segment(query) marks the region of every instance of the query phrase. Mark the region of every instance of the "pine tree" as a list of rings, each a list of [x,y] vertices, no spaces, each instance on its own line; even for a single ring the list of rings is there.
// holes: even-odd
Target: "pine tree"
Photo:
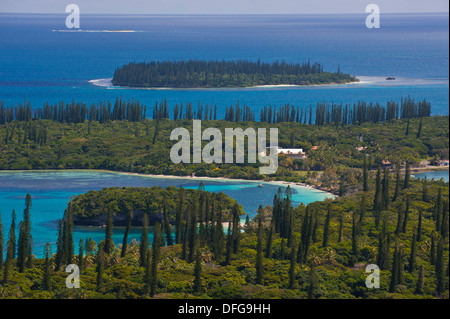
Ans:
[[[108,255],[112,252],[114,245],[112,237],[113,235],[113,223],[112,210],[108,208],[105,236],[105,247],[104,251],[106,255]]]
[[[415,293],[416,294],[423,294],[424,292],[424,264],[420,265],[418,277]]]
[[[51,277],[51,261],[50,259],[52,254],[51,251],[51,246],[48,242],[45,246],[44,251],[45,260],[44,265],[44,271],[42,284],[43,290],[51,291],[52,290]]]
[[[103,288],[104,280],[103,275],[105,267],[105,262],[104,245],[100,243],[97,253],[96,264],[97,278],[96,283],[96,287],[97,291],[98,291]]]
[[[327,208],[327,214],[324,226],[323,235],[323,240],[322,245],[323,247],[327,247],[328,245],[330,229],[331,213],[331,204],[329,204]]]
[[[55,258],[55,270],[58,271],[61,267],[65,258],[64,256],[63,239],[63,220],[61,219],[59,220],[58,221],[58,236],[56,246],[57,246],[57,250]]]
[[[440,297],[444,291],[445,282],[444,265],[444,240],[440,239],[438,242],[437,248],[436,261],[435,269],[436,273],[436,294],[439,298]]]
[[[423,214],[422,210],[419,210],[418,224],[417,229],[417,237],[416,239],[419,243],[422,239],[422,222]]]
[[[25,205],[23,221],[19,225],[19,235],[18,248],[17,265],[19,269],[19,272],[23,272],[26,266],[31,264],[31,222],[30,218],[31,198],[30,194],[28,193],[25,199]]]
[[[393,262],[393,264],[391,274],[391,278],[389,291],[392,293],[395,292],[395,289],[397,285],[402,283],[402,267],[403,269],[402,260],[402,253],[400,245],[400,244],[397,240],[395,247]]]
[[[160,258],[160,250],[162,243],[163,237],[162,239],[161,227],[159,222],[156,222],[154,226],[154,239],[152,245],[152,249],[151,272],[151,284],[150,295],[151,297],[155,296],[158,279],[158,266]]]
[[[268,258],[272,258],[272,253],[273,237],[274,229],[275,225],[274,224],[273,217],[272,219],[269,228],[267,237],[266,242],[265,257]]]
[[[145,212],[143,215],[142,222],[142,228],[140,244],[140,266],[143,267],[148,267],[147,262],[147,256],[149,244],[148,237],[148,216]]]
[[[15,259],[16,255],[16,237],[15,233],[16,227],[16,214],[14,209],[12,212],[11,220],[11,224],[9,234],[9,241],[11,241],[12,245],[10,253],[10,260]],[[8,254],[8,249],[7,252]]]
[[[416,137],[418,139],[420,138],[422,134],[423,122],[423,117],[420,118],[420,119],[418,131]]]
[[[124,234],[121,253],[121,258],[123,258],[126,256],[128,245],[128,236],[132,225],[133,211],[131,208],[128,213],[127,223]]]
[[[63,243],[64,256],[63,263],[71,264],[73,261],[74,254],[73,231],[73,208],[70,202],[69,205],[64,215],[63,222],[63,233],[62,237]]]

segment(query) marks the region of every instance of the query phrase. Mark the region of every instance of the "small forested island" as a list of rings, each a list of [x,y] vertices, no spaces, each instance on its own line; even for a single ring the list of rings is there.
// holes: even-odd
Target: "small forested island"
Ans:
[[[306,85],[339,84],[359,81],[358,79],[348,74],[341,73],[339,66],[335,73],[323,71],[323,64],[307,62],[299,63],[288,63],[284,61],[277,61],[269,63],[259,61],[255,62],[246,60],[226,61],[212,61],[189,60],[185,61],[156,61],[136,63],[132,62],[116,69],[112,81],[113,86],[143,87],[152,88],[216,88],[239,87],[248,87],[266,85]]]
[[[181,210],[186,203],[191,203],[200,210],[200,202],[207,198],[208,204],[219,209],[231,210],[236,205],[240,216],[243,208],[233,199],[222,193],[213,194],[213,196],[205,196],[210,193],[201,191],[203,183],[200,183],[200,190],[187,189],[172,187],[165,189],[157,186],[149,187],[117,187],[105,188],[99,191],[91,191],[74,197],[70,202],[72,212],[75,225],[103,226],[107,224],[107,214],[111,214],[111,217],[115,226],[126,226],[129,222],[131,226],[138,226],[142,225],[144,215],[148,215],[148,222],[151,226],[157,221],[161,222],[166,219],[167,222],[180,224],[178,219]],[[205,212],[204,218],[208,218],[208,212]]]

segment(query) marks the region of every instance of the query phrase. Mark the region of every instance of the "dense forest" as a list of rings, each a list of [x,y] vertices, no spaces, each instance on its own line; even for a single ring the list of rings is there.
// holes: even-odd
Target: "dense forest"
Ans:
[[[306,154],[306,159],[292,159],[280,154],[277,174],[271,175],[259,175],[259,163],[227,164],[174,164],[170,159],[170,149],[175,142],[170,140],[170,132],[177,127],[183,127],[192,131],[192,121],[181,119],[175,121],[166,119],[156,120],[145,119],[137,122],[113,120],[101,123],[97,121],[86,121],[82,123],[62,123],[50,120],[15,121],[0,126],[0,169],[103,169],[138,173],[161,174],[184,176],[201,176],[294,181],[317,185],[337,190],[338,178],[344,171],[347,179],[351,180],[359,177],[357,169],[363,169],[364,159],[368,154],[368,167],[373,170],[384,161],[390,162],[391,169],[405,169],[407,162],[413,169],[426,159],[437,165],[440,160],[448,159],[449,138],[448,115],[405,119],[399,119],[388,122],[365,122],[360,125],[342,124],[336,126],[332,123],[317,126],[293,122],[274,123],[236,122],[220,120],[202,121],[202,129],[216,127],[223,133],[225,128],[247,127],[279,128],[279,137],[278,146],[286,148],[302,148]]]
[[[73,243],[74,215],[76,198],[71,201],[59,223],[56,249],[54,253],[48,243],[45,247],[45,259],[35,259],[31,252],[32,205],[30,194],[26,196],[23,219],[19,224],[19,233],[17,239],[14,226],[8,233],[0,231],[0,297],[5,298],[113,298],[126,299],[149,298],[215,298],[219,299],[264,298],[304,299],[327,298],[347,299],[364,298],[449,298],[449,261],[448,257],[449,219],[449,202],[448,183],[414,180],[407,169],[404,174],[389,174],[387,170],[379,169],[370,173],[365,165],[362,174],[368,177],[356,181],[354,186],[357,191],[351,195],[295,207],[291,204],[289,186],[283,194],[280,189],[269,206],[260,206],[255,217],[241,225],[239,219],[241,212],[237,203],[229,207],[216,201],[218,194],[207,192],[201,189],[194,191],[190,201],[185,200],[186,192],[181,188],[162,189],[154,187],[147,192],[172,198],[175,205],[161,203],[162,216],[153,225],[153,241],[149,241],[149,212],[142,215],[140,241],[129,241],[127,235],[131,225],[133,209],[142,205],[143,198],[133,196],[136,190],[125,188],[121,190],[128,201],[115,212],[110,204],[116,197],[115,189],[90,192],[91,200],[104,208],[106,217],[105,238],[97,243],[88,238],[77,243]],[[112,240],[115,225],[113,215],[120,212],[128,216],[123,243],[116,246]],[[66,289],[65,265],[73,263],[78,266],[81,272],[79,289]],[[366,288],[367,264],[376,264],[380,270],[379,288]],[[171,227],[170,214],[175,214],[176,231]]]
[[[263,85],[278,85],[282,84],[297,85],[329,84],[334,83],[338,84],[358,81],[355,77],[341,73],[340,68],[333,73],[323,71],[323,65],[309,61],[302,63],[288,63],[284,61],[268,63],[259,61],[255,62],[246,60],[228,61],[212,61],[188,60],[186,61],[156,61],[136,63],[132,62],[116,69],[112,81],[113,85],[118,86],[143,87],[158,88],[162,87],[169,88],[212,88],[235,87],[245,87]]]

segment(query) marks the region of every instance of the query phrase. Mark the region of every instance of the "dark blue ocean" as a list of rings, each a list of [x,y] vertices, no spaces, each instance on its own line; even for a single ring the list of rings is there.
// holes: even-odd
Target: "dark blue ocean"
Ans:
[[[66,15],[0,14],[0,98],[7,105],[22,104],[25,98],[35,107],[47,102],[54,103],[61,101],[84,101],[88,103],[114,99],[118,96],[127,99],[137,99],[152,107],[156,100],[167,98],[169,104],[192,102],[216,104],[222,116],[226,107],[239,101],[241,105],[246,104],[255,110],[257,115],[264,105],[280,105],[286,103],[307,107],[321,101],[351,103],[361,100],[384,103],[389,100],[400,101],[401,97],[410,96],[417,99],[425,98],[432,103],[432,114],[448,114],[449,88],[449,14],[382,14],[380,29],[366,29],[364,15],[179,15],[167,16],[137,15],[81,15],[79,31],[68,30],[65,25]],[[361,77],[362,83],[337,86],[312,87],[187,90],[156,90],[113,88],[108,85],[108,79],[112,78],[115,68],[131,61],[189,59],[243,59],[268,61],[279,60],[302,62],[308,59],[322,63],[325,70],[336,71],[339,65],[343,72]],[[385,81],[386,76],[396,77],[397,81]],[[126,30],[134,32],[109,32]]]

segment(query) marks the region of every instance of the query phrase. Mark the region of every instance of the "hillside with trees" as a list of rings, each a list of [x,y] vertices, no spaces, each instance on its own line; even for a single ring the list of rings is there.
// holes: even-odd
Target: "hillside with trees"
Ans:
[[[202,298],[225,299],[258,298],[308,299],[323,298],[343,299],[368,298],[410,299],[449,298],[448,256],[449,216],[448,183],[415,180],[408,174],[393,175],[379,169],[374,177],[358,181],[357,191],[351,195],[295,207],[291,204],[289,187],[284,194],[279,190],[272,203],[258,209],[257,215],[243,224],[239,222],[240,210],[237,204],[230,207],[219,205],[212,199],[216,194],[198,190],[193,201],[183,201],[183,189],[155,190],[159,192],[178,193],[178,203],[185,204],[177,216],[175,233],[166,213],[153,227],[153,241],[149,240],[148,214],[143,215],[140,241],[128,241],[125,233],[123,243],[116,246],[111,238],[114,231],[114,223],[111,210],[106,213],[105,239],[96,243],[88,238],[74,244],[72,233],[74,228],[73,215],[76,199],[70,203],[59,223],[56,251],[52,252],[50,244],[45,245],[45,259],[35,259],[29,250],[32,209],[29,194],[17,239],[13,230],[8,235],[0,232],[0,242],[5,243],[6,259],[0,258],[0,293],[2,298],[107,298],[130,299],[153,298]],[[76,263],[81,273],[79,289],[66,289],[64,265]],[[365,268],[369,264],[376,264],[380,270],[380,288],[367,288]],[[141,205],[142,198],[136,197],[121,209],[124,214]],[[124,188],[122,192],[132,198],[136,190]],[[102,200],[104,190],[89,194]]]

